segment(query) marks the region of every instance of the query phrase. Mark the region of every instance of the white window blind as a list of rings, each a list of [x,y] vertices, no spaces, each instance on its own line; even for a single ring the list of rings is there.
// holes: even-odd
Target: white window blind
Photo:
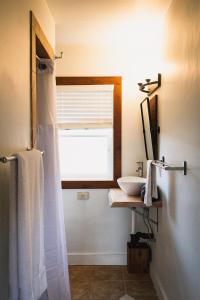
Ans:
[[[57,123],[59,128],[68,129],[72,129],[79,128],[77,129],[88,128],[109,128],[113,127],[113,97],[114,85],[66,85],[64,86],[57,86]]]

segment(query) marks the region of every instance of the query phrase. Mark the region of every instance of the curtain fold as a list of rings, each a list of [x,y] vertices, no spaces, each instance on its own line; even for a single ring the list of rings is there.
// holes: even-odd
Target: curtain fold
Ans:
[[[45,258],[47,277],[47,284],[48,300],[71,300],[70,293],[68,270],[67,255],[66,244],[64,222],[63,207],[61,185],[59,167],[57,133],[56,125],[55,124],[56,112],[55,79],[53,61],[45,59],[39,62],[47,66],[41,69],[37,66],[37,123],[36,146],[38,149],[45,152],[44,157],[44,230],[45,252]]]

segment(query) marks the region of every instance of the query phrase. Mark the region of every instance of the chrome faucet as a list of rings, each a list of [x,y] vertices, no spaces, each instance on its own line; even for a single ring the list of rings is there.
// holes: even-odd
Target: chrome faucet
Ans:
[[[136,162],[138,166],[137,170],[135,171],[138,173],[138,177],[143,177],[143,162]]]

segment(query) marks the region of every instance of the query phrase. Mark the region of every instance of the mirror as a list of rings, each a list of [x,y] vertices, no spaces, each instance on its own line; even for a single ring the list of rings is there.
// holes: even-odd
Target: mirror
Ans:
[[[147,160],[151,160],[158,159],[158,128],[159,130],[157,119],[157,95],[150,100],[148,97],[143,100],[140,105],[141,111],[142,123],[143,129],[144,141],[146,156]]]

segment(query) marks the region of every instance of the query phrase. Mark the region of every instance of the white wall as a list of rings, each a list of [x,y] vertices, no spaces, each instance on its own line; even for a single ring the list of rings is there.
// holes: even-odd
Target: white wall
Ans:
[[[67,32],[65,42],[57,41],[57,50],[64,50],[64,59],[57,64],[57,75],[63,76],[94,75],[123,75],[123,136],[122,140],[123,154],[123,175],[134,174],[136,160],[144,160],[143,144],[140,126],[139,101],[136,82],[151,74],[162,73],[162,86],[159,93],[159,119],[161,128],[160,143],[160,155],[165,155],[167,161],[178,164],[187,159],[189,170],[188,174],[162,172],[162,176],[158,178],[163,197],[163,207],[161,211],[159,231],[153,251],[153,260],[151,270],[154,281],[162,299],[174,300],[200,299],[199,277],[200,261],[199,257],[200,247],[198,227],[200,227],[199,209],[200,179],[200,141],[199,134],[200,124],[199,83],[200,41],[199,36],[200,4],[198,0],[173,0],[166,15],[167,27],[164,35],[161,14],[158,8],[162,1],[151,0],[151,5],[147,7],[147,1],[134,1],[142,4],[136,13],[132,0],[129,7],[125,7],[116,14],[111,9],[112,17],[108,14],[109,24],[105,19],[97,18],[99,23],[93,29],[89,22],[80,22],[80,18],[76,18],[76,14],[72,15],[70,22],[79,20],[78,26],[74,23]],[[0,74],[0,154],[7,154],[24,148],[30,143],[29,50],[29,10],[32,9],[42,26],[50,42],[54,45],[54,23],[44,1],[35,0],[19,1],[1,1],[0,8],[1,23],[0,30],[1,35],[0,52],[1,65]],[[93,254],[84,256],[72,255],[72,261],[108,262],[120,262],[130,230],[130,212],[125,209],[110,209],[107,205],[107,190],[90,190],[90,199],[82,202],[76,201],[76,190],[63,191],[68,243],[70,253]],[[0,271],[0,299],[7,300],[8,204],[8,166],[0,166]],[[162,61],[162,46],[164,46],[165,58]],[[90,29],[98,34],[89,35]],[[93,20],[96,13],[92,10]],[[113,253],[120,255],[109,255]]]
[[[151,271],[153,277],[160,294],[160,299],[171,300],[196,300],[200,299],[200,241],[199,237],[200,219],[200,119],[200,38],[199,30],[200,26],[200,2],[193,0],[173,0],[166,15],[166,20],[165,53],[164,60],[166,67],[162,73],[162,85],[159,94],[159,121],[161,129],[160,140],[160,156],[164,155],[167,161],[181,166],[185,159],[188,164],[188,173],[185,177],[182,172],[162,172],[161,176],[158,175],[159,185],[162,191],[163,201],[163,208],[161,209],[159,231],[156,242],[153,249],[153,259]]]
[[[146,1],[106,1],[99,2],[89,1],[77,1],[75,5],[69,2],[48,0],[56,21],[56,44],[57,52],[64,51],[63,59],[57,62],[57,76],[122,76],[123,81],[122,88],[123,92],[122,107],[122,175],[134,175],[137,167],[136,162],[145,160],[139,102],[146,96],[138,92],[137,82],[149,77],[155,79],[160,69],[163,11],[169,0],[161,2],[156,0]],[[113,255],[113,260],[107,259],[105,255],[103,261],[100,252],[111,258],[110,253],[126,253],[126,242],[129,238],[129,234],[131,230],[131,215],[130,210],[123,208],[109,208],[107,196],[108,190],[92,190],[90,199],[84,204],[76,199],[76,190],[66,190],[64,193],[65,218],[69,252],[69,263],[92,263],[126,263],[126,255],[120,256]],[[89,255],[90,252],[98,254],[95,256]],[[95,215],[95,223],[91,225]],[[150,34],[145,34],[148,29]],[[141,36],[146,37],[141,40]]]
[[[127,209],[110,209],[108,202],[108,190],[90,190],[90,199],[85,201],[76,200],[76,194],[77,190],[63,190],[64,200],[64,210],[70,263],[95,264],[126,264],[126,243],[129,238],[129,234],[131,229],[131,212]],[[64,50],[64,58],[57,63],[57,76],[107,76],[124,75],[121,65],[123,61],[127,64],[125,57],[120,57],[120,63],[113,48],[106,45],[100,47],[99,45],[79,45],[61,46],[57,45],[57,51]],[[130,175],[135,174],[136,166],[135,162],[139,160],[144,160],[143,144],[139,112],[139,102],[137,97],[132,93],[125,89],[125,86],[129,84],[128,79],[123,77],[123,106],[122,163],[123,175]],[[139,147],[134,147],[136,143]]]
[[[0,155],[8,155],[19,150],[25,149],[30,143],[30,53],[30,38],[29,9],[33,11],[51,44],[54,48],[55,28],[54,22],[45,1],[41,0],[22,0],[18,1],[10,0],[0,2],[0,34],[1,38],[0,49]],[[8,208],[8,179],[9,165],[4,165],[0,164],[0,299],[4,300],[8,299]]]
[[[84,264],[88,265],[97,264],[106,264],[110,265],[121,264],[126,264],[126,243],[130,229],[130,219],[128,209],[113,209],[108,206],[108,194],[107,190],[87,190],[90,194],[90,200],[76,200],[76,190],[68,190],[63,191],[64,199],[64,209],[69,256],[70,264]]]
[[[200,104],[199,100],[200,92],[199,84],[200,40],[199,32],[200,22],[200,3],[196,0],[174,0],[170,1],[151,1],[151,10],[143,0],[140,9],[136,12],[130,7],[129,16],[123,11],[123,19],[115,19],[114,14],[110,25],[105,33],[107,39],[103,40],[104,24],[101,31],[95,22],[91,32],[96,31],[96,38],[90,36],[89,21],[81,24],[80,17],[76,28],[76,21],[72,21],[74,30],[72,35],[66,30],[70,36],[62,34],[62,23],[58,27],[57,50],[64,50],[64,59],[57,64],[57,74],[61,76],[94,75],[122,75],[124,79],[123,84],[123,175],[134,173],[136,159],[144,159],[139,120],[139,102],[136,96],[136,77],[143,79],[150,74],[162,73],[162,85],[159,91],[159,120],[161,129],[160,140],[160,158],[163,154],[168,162],[180,165],[186,159],[188,163],[188,175],[184,176],[181,172],[163,172],[157,177],[162,193],[163,207],[160,211],[160,218],[159,231],[156,242],[153,246],[153,260],[151,268],[152,276],[161,299],[173,300],[177,299],[184,300],[189,299],[196,300],[200,298],[199,280],[200,276],[200,261],[199,256],[200,246],[198,229],[200,225],[199,211],[200,177]],[[94,191],[88,204],[79,204],[75,199],[75,191],[64,191],[65,216],[67,224],[70,219],[68,239],[70,252],[90,251],[90,242],[87,238],[91,231],[98,232],[100,219],[98,215],[102,210],[104,218],[109,217],[110,211],[106,203],[106,191]],[[123,225],[128,235],[130,216],[125,223],[122,214],[122,209],[116,213],[117,226],[110,235],[118,239],[118,229]],[[80,232],[86,244],[81,245],[75,235],[77,223],[87,229]],[[165,2],[169,7],[165,16],[158,9],[160,2]],[[115,251],[124,251],[125,231],[124,238],[118,241],[122,243],[115,246]],[[103,230],[99,236],[99,241],[103,241],[109,236]],[[106,244],[104,249],[113,249],[113,239]],[[89,226],[93,216],[98,216],[93,227]],[[157,31],[157,35],[153,34],[153,25]],[[93,207],[92,201],[96,201],[97,206]],[[109,225],[112,229],[112,220]],[[136,21],[131,24],[131,19]],[[75,215],[78,209],[79,215]],[[116,34],[113,34],[117,27]]]
[[[123,2],[109,1],[100,3],[96,1],[77,2],[75,6],[68,2],[48,0],[56,21],[56,44],[57,52],[64,51],[63,59],[57,62],[57,76],[122,76],[123,81],[122,118],[122,175],[134,175],[137,167],[136,162],[145,160],[140,111],[140,102],[146,95],[139,93],[137,83],[146,78],[153,76],[157,77],[161,57],[162,19],[163,11],[168,1],[159,1],[155,0],[147,1],[131,1]],[[126,263],[126,245],[131,229],[131,211],[125,208],[109,208],[107,190],[92,190],[90,199],[84,204],[76,199],[76,190],[67,190],[63,192],[64,197],[65,217],[70,263],[94,263],[99,264],[114,263],[119,264]],[[96,216],[93,226],[90,224]],[[145,34],[148,27],[150,34]],[[124,255],[114,255],[117,253],[124,253]],[[99,253],[104,253],[103,259]],[[90,255],[91,251],[97,255]],[[141,35],[146,37],[141,39]]]

